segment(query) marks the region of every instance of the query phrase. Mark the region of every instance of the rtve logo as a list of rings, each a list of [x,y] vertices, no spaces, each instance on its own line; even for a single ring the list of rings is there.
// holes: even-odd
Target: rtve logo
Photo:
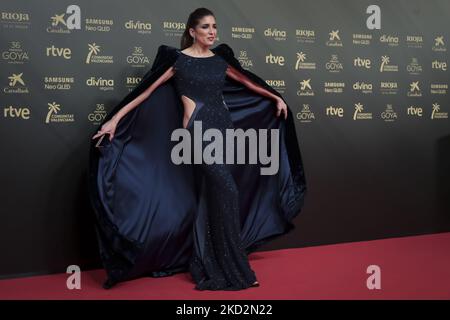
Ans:
[[[61,57],[67,60],[70,59],[71,59],[71,49],[69,48],[58,48],[53,45],[51,47],[47,47],[46,50],[46,56],[51,57]]]
[[[4,108],[3,117],[6,118],[17,118],[26,120],[30,119],[30,112],[31,114],[30,108],[24,107],[15,107],[11,105],[9,106]]]
[[[358,57],[354,59],[354,63],[353,63],[355,67],[361,67],[366,69],[370,69],[371,67],[371,60],[367,58],[362,58]]]
[[[447,71],[447,63],[444,61],[440,62],[442,61],[435,60],[433,61],[432,62],[432,69],[435,69],[443,71]]]
[[[269,55],[266,55],[265,60],[266,63],[272,64],[276,64],[282,66],[286,65],[285,64],[285,59],[284,57],[280,55],[281,56],[276,56],[270,53]]]

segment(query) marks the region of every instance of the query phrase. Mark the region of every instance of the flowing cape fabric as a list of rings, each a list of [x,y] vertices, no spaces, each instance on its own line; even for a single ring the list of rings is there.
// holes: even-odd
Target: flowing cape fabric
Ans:
[[[197,239],[193,233],[193,225],[201,219],[199,204],[199,193],[192,165],[173,165],[170,155],[172,147],[179,142],[171,141],[171,131],[182,127],[183,107],[172,80],[169,79],[155,90],[149,97],[120,120],[113,139],[109,142],[109,134],[104,139],[99,149],[95,147],[97,140],[91,140],[88,166],[89,196],[96,218],[96,229],[101,259],[109,280],[115,283],[144,276],[163,276],[185,271],[192,252],[193,242]],[[258,94],[227,76],[225,82],[223,97],[229,109],[235,128],[247,129],[251,128],[280,129],[280,139],[279,172],[273,176],[261,175],[259,165],[235,165],[233,173],[240,192],[241,236],[247,252],[251,252],[267,241],[291,231],[294,227],[292,221],[301,211],[306,193],[306,181],[292,113],[288,105],[288,116],[287,120],[275,116],[276,105],[274,100]],[[158,49],[153,65],[140,82],[104,119],[98,129],[120,109],[138,96],[161,76],[177,59],[181,49],[162,44]],[[223,43],[212,49],[214,53],[221,56],[233,67],[253,81],[281,98],[280,94],[257,75],[243,68],[228,45]]]

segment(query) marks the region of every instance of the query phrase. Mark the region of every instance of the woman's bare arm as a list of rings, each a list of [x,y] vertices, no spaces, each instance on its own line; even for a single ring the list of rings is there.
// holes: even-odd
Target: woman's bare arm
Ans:
[[[287,106],[283,99],[257,84],[252,81],[246,76],[240,72],[235,68],[229,65],[227,69],[226,74],[233,79],[240,82],[250,89],[262,95],[275,100],[277,104],[277,111],[276,115],[279,116],[284,112],[284,118],[286,119],[288,115],[288,111]]]
[[[133,109],[149,97],[154,90],[163,83],[168,80],[173,76],[175,72],[172,66],[167,70],[154,82],[144,91],[137,97],[122,108],[113,116],[111,120],[115,121],[117,123],[131,110]]]
[[[229,65],[226,74],[233,79],[238,81],[242,83],[250,89],[262,95],[273,99],[277,101],[281,98],[270,92],[264,88],[256,84],[252,81],[246,76],[233,67]]]

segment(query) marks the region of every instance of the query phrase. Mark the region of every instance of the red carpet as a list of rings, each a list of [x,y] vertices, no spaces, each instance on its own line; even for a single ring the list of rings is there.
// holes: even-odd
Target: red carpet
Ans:
[[[261,286],[241,291],[231,292],[220,291],[214,292],[206,291],[200,292],[193,289],[188,273],[162,278],[145,278],[119,284],[110,290],[104,290],[101,286],[105,276],[103,270],[87,271],[81,273],[81,290],[67,290],[66,285],[67,274],[62,274],[5,280],[0,280],[0,299],[450,299],[450,233],[437,234],[330,245],[262,252],[250,255],[251,264],[257,274]],[[381,289],[368,290],[365,280],[370,276],[366,272],[368,265],[378,265],[381,269]]]

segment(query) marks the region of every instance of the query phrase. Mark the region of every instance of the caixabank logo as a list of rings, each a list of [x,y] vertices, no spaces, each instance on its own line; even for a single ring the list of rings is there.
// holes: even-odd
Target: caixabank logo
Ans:
[[[445,36],[439,35],[435,37],[434,42],[432,47],[432,51],[439,52],[445,52],[447,51],[445,42],[444,37]]]
[[[69,5],[66,9],[66,11],[62,13],[55,13],[51,16],[49,20],[49,24],[46,29],[47,34],[48,33],[69,34],[77,30],[81,30],[81,8],[77,5]]]
[[[343,43],[338,29],[334,30],[331,30],[329,33],[329,37],[325,44],[330,47],[343,47]]]
[[[297,91],[297,96],[314,96],[314,91],[312,87],[311,80],[311,78],[307,78],[309,79],[304,79],[299,82],[299,88]]]
[[[28,94],[29,90],[24,80],[24,74],[25,73],[22,72],[18,73],[13,73],[8,76],[7,77],[8,83],[7,81],[7,86],[3,87],[3,93],[8,94]]]
[[[407,96],[410,97],[422,97],[422,92],[421,88],[420,81],[412,81],[409,85],[409,89],[407,92]]]

